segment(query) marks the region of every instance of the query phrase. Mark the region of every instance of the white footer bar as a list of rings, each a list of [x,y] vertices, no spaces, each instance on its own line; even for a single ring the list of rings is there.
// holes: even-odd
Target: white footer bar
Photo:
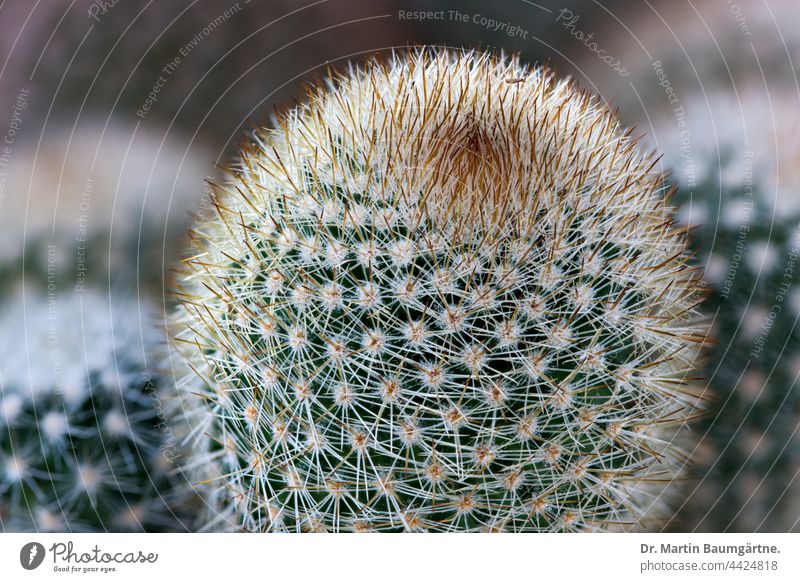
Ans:
[[[0,534],[0,580],[76,580],[87,579],[117,581],[169,580],[188,581],[199,580],[285,582],[316,580],[323,582],[408,582],[485,580],[495,582],[510,580],[522,582],[608,579],[618,581],[641,580],[800,580],[800,534],[349,534],[254,535],[247,534]]]

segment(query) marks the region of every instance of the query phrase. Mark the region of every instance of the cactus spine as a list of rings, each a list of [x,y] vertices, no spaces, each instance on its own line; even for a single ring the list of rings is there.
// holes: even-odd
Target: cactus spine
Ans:
[[[283,115],[275,129],[259,131],[216,196],[217,215],[196,225],[194,236],[200,248],[181,270],[181,306],[173,319],[177,346],[194,372],[181,385],[198,397],[196,455],[191,464],[213,474],[203,480],[226,526],[254,531],[484,531],[569,531],[623,529],[645,525],[665,508],[664,483],[674,479],[685,461],[675,436],[698,404],[688,378],[705,332],[696,312],[699,282],[683,251],[684,235],[672,226],[659,175],[607,109],[547,71],[475,52],[455,54],[425,50],[356,68],[310,95],[308,103]]]

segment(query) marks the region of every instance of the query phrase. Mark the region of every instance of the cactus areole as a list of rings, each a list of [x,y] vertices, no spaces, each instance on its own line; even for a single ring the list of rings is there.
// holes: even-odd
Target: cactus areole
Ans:
[[[197,223],[193,233],[197,251],[180,269],[180,306],[173,320],[177,345],[193,372],[182,383],[208,415],[191,464],[215,469],[202,485],[218,503],[215,512],[232,528],[254,531],[575,531],[637,528],[664,509],[667,485],[686,460],[673,438],[698,404],[688,379],[705,332],[696,314],[700,283],[684,252],[684,234],[673,227],[660,176],[606,108],[551,72],[487,54],[421,50],[354,68],[311,93],[307,102],[280,117],[274,128],[258,131],[214,196],[216,213]]]

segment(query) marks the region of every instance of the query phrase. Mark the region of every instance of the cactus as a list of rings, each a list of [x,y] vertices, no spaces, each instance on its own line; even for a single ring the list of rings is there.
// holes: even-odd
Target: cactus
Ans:
[[[800,311],[800,269],[797,262],[800,251],[800,177],[796,167],[797,127],[795,112],[796,96],[778,91],[769,97],[748,89],[735,96],[725,91],[708,89],[705,93],[685,96],[686,124],[680,128],[673,119],[659,120],[654,135],[680,187],[680,219],[693,228],[692,245],[706,267],[706,277],[711,292],[705,306],[713,321],[718,346],[710,353],[705,373],[718,400],[702,428],[705,434],[700,447],[696,489],[674,522],[675,527],[712,531],[798,531],[797,506],[800,495],[796,471],[800,457],[800,399],[797,380],[800,373],[800,333],[796,322]]]
[[[88,291],[60,299],[26,294],[4,304],[0,322],[3,359],[0,363],[0,531],[153,531],[185,529],[168,503],[175,482],[169,427],[161,402],[163,378],[148,366],[144,353],[159,345],[161,334],[141,330],[150,328],[147,309],[133,301],[118,299],[110,301],[98,292]]]
[[[629,74],[619,76],[582,43],[567,41],[560,49],[566,51],[576,75],[619,108],[623,120],[650,131],[653,119],[663,113],[670,114],[691,94],[700,95],[709,90],[733,95],[753,87],[769,87],[771,91],[796,92],[794,55],[800,51],[799,29],[790,24],[800,19],[800,6],[793,2],[771,2],[768,8],[703,0],[692,4],[695,9],[687,10],[680,4],[665,2],[655,11],[648,3],[625,3],[626,15],[635,26],[628,29],[622,28],[618,20],[608,13],[592,15],[583,6],[573,10],[581,16],[580,26],[595,33],[594,37],[605,52],[622,62]],[[738,118],[729,119],[720,115],[716,130],[723,131],[728,122],[738,124]],[[658,150],[669,156],[667,148]],[[635,39],[647,39],[643,45]]]
[[[215,513],[208,527],[266,531],[570,531],[631,529],[657,522],[671,498],[664,485],[677,477],[685,461],[678,433],[699,405],[690,374],[705,332],[697,311],[699,280],[683,251],[684,235],[672,226],[661,178],[608,111],[569,82],[503,57],[423,50],[352,70],[311,93],[309,102],[281,116],[275,129],[259,130],[215,198],[217,214],[194,226],[195,251],[178,273],[180,305],[173,319],[175,345],[193,372],[179,383],[194,408],[187,413],[196,435],[190,468],[206,472],[201,479]]]
[[[61,288],[97,285],[125,289],[138,285],[140,289],[162,294],[165,259],[175,253],[188,225],[189,210],[196,210],[201,198],[199,191],[204,179],[205,156],[200,147],[187,148],[179,139],[143,129],[111,123],[87,122],[75,130],[57,129],[48,133],[42,144],[20,140],[10,152],[0,216],[0,295],[12,293],[22,280],[43,287],[53,281]]]

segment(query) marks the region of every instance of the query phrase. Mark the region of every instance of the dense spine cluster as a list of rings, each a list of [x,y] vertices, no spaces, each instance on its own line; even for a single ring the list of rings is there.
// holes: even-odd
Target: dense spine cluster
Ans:
[[[174,319],[176,344],[192,371],[180,385],[194,399],[195,455],[191,462],[225,526],[253,531],[571,531],[639,528],[656,519],[667,505],[665,489],[686,462],[676,435],[699,405],[691,374],[705,331],[696,313],[699,285],[696,270],[686,261],[684,233],[674,227],[660,177],[607,109],[548,71],[480,53],[418,52],[353,69],[310,95],[308,103],[283,115],[275,129],[258,131],[216,196],[216,215],[195,226],[197,250],[180,271],[182,304]]]
[[[150,313],[135,302],[122,300],[109,301],[97,292],[88,292],[50,301],[41,296],[27,295],[5,303],[0,321],[3,358],[0,362],[0,531],[76,532],[81,531],[157,531],[182,529],[173,507],[168,507],[174,484],[173,446],[169,442],[169,425],[162,404],[162,377],[149,365],[146,354],[159,345],[159,335],[151,331]]]
[[[671,119],[658,124],[655,134],[678,183],[681,220],[693,227],[692,245],[704,265],[710,293],[704,307],[713,321],[716,348],[710,351],[705,373],[717,401],[703,425],[695,492],[673,523],[676,527],[715,531],[798,531],[797,508],[800,501],[797,468],[800,462],[800,350],[800,329],[797,324],[800,313],[800,177],[797,168],[797,123],[792,122],[797,96],[778,92],[770,98],[751,91],[736,96],[717,90],[687,100],[687,128],[692,137],[680,155],[681,132]]]

